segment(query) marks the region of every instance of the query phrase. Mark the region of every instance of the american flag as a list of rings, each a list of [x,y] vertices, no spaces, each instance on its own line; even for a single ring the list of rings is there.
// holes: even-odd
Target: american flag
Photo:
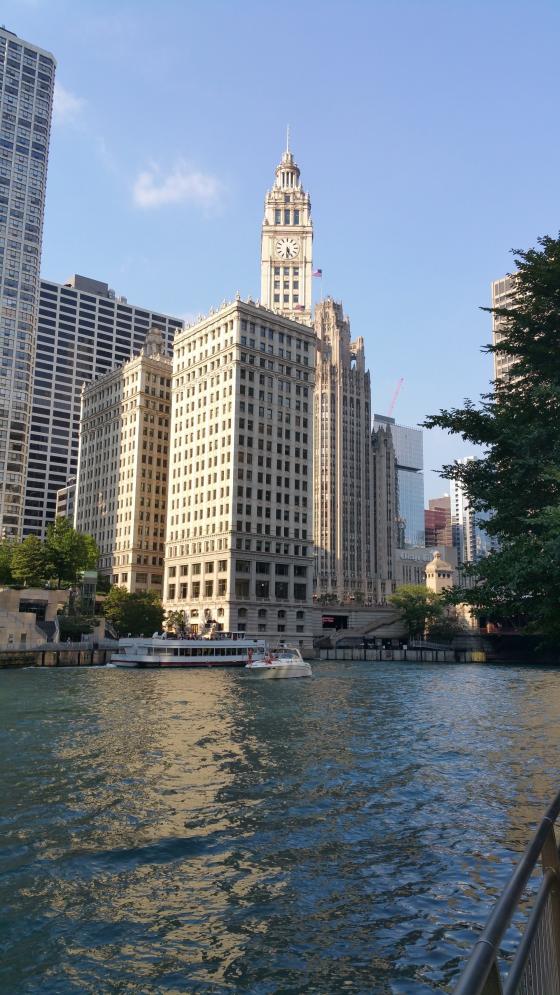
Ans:
[[[322,277],[322,269],[318,269],[312,272],[313,277]]]

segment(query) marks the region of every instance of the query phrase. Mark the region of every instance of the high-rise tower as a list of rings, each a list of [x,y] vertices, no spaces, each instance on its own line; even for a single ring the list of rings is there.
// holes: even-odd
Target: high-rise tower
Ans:
[[[20,536],[22,528],[33,370],[39,297],[39,278],[48,152],[56,62],[51,54],[23,40],[4,28],[0,28],[0,397],[0,534]]]
[[[351,342],[349,321],[343,313],[342,305],[329,297],[316,306],[314,322],[318,343],[314,405],[314,538],[316,550],[316,581],[318,594],[336,593],[339,598],[357,593],[367,600],[377,599],[377,589],[374,564],[373,457],[371,439],[371,394],[369,373],[366,369],[363,337]]]
[[[261,243],[261,303],[266,307],[299,321],[311,322],[312,294],[312,249],[313,233],[310,196],[301,188],[300,171],[288,146],[277,168],[274,186],[266,193]]]

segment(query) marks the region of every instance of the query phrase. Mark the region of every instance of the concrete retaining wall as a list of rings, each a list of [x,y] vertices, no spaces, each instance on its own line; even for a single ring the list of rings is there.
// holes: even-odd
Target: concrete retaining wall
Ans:
[[[13,669],[27,667],[83,667],[104,665],[109,662],[113,649],[61,649],[54,647],[52,649],[4,650],[0,651],[0,669]]]
[[[481,651],[425,649],[421,650],[387,649],[380,649],[355,647],[349,648],[321,649],[319,655],[320,660],[339,661],[381,661],[404,662],[440,663],[482,663],[486,661],[486,654]]]

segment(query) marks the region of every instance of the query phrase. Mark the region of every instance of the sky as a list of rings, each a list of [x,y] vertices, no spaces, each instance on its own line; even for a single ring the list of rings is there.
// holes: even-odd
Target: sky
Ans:
[[[387,413],[397,382],[405,378],[393,412],[398,423],[417,426],[427,415],[478,397],[489,388],[493,362],[480,348],[490,340],[490,282],[514,268],[511,248],[526,248],[559,229],[560,130],[558,126],[560,7],[558,0],[283,0],[282,4],[248,0],[3,0],[0,20],[16,34],[52,52],[58,61],[55,118],[51,139],[42,265],[42,276],[61,283],[75,272],[105,281],[131,302],[191,320],[239,293],[260,297],[260,235],[265,191],[272,185],[289,122],[292,149],[313,204],[314,265],[324,271],[314,290],[342,301],[354,336],[364,336],[375,411]],[[447,490],[438,473],[442,465],[476,451],[461,438],[425,431],[426,499]]]

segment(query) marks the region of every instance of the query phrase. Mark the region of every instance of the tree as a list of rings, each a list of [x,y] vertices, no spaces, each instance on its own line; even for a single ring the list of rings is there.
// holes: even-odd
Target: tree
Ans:
[[[130,593],[123,587],[113,587],[105,599],[103,605],[103,612],[105,616],[115,627],[120,635],[150,635],[155,631],[161,630],[163,621],[164,613],[160,598],[153,591],[145,592]]]
[[[31,535],[14,547],[11,562],[11,568],[13,579],[27,587],[37,586],[43,583],[46,575],[46,564],[44,546],[36,535]]]
[[[45,553],[48,570],[57,579],[59,587],[62,582],[75,583],[80,572],[87,569],[95,569],[99,553],[93,537],[76,531],[68,518],[59,517],[47,529],[45,544]]]
[[[178,636],[182,636],[186,635],[188,628],[188,623],[186,614],[184,610],[168,610],[166,617],[166,626],[174,631]]]
[[[430,640],[437,642],[451,642],[454,637],[467,633],[467,626],[459,619],[454,615],[444,614],[439,618],[437,618],[428,625],[427,635]]]
[[[539,238],[539,248],[514,252],[517,269],[511,306],[492,311],[501,318],[504,335],[499,344],[485,347],[486,352],[503,352],[514,359],[513,374],[494,383],[491,393],[483,395],[478,406],[467,400],[462,408],[443,410],[427,419],[426,428],[437,426],[483,447],[483,455],[467,462],[443,467],[442,476],[462,482],[475,512],[489,512],[489,520],[484,522],[485,529],[499,540],[500,549],[469,568],[478,584],[465,590],[454,590],[454,600],[467,602],[496,620],[527,620],[529,628],[555,640],[560,636],[560,399],[560,238]]]
[[[408,631],[409,639],[422,638],[428,626],[443,616],[443,604],[440,596],[421,585],[401,585],[394,594],[389,597],[389,601],[399,611]]]
[[[12,573],[12,558],[16,543],[11,539],[5,539],[0,541],[0,584],[6,585],[11,583],[13,578]]]

